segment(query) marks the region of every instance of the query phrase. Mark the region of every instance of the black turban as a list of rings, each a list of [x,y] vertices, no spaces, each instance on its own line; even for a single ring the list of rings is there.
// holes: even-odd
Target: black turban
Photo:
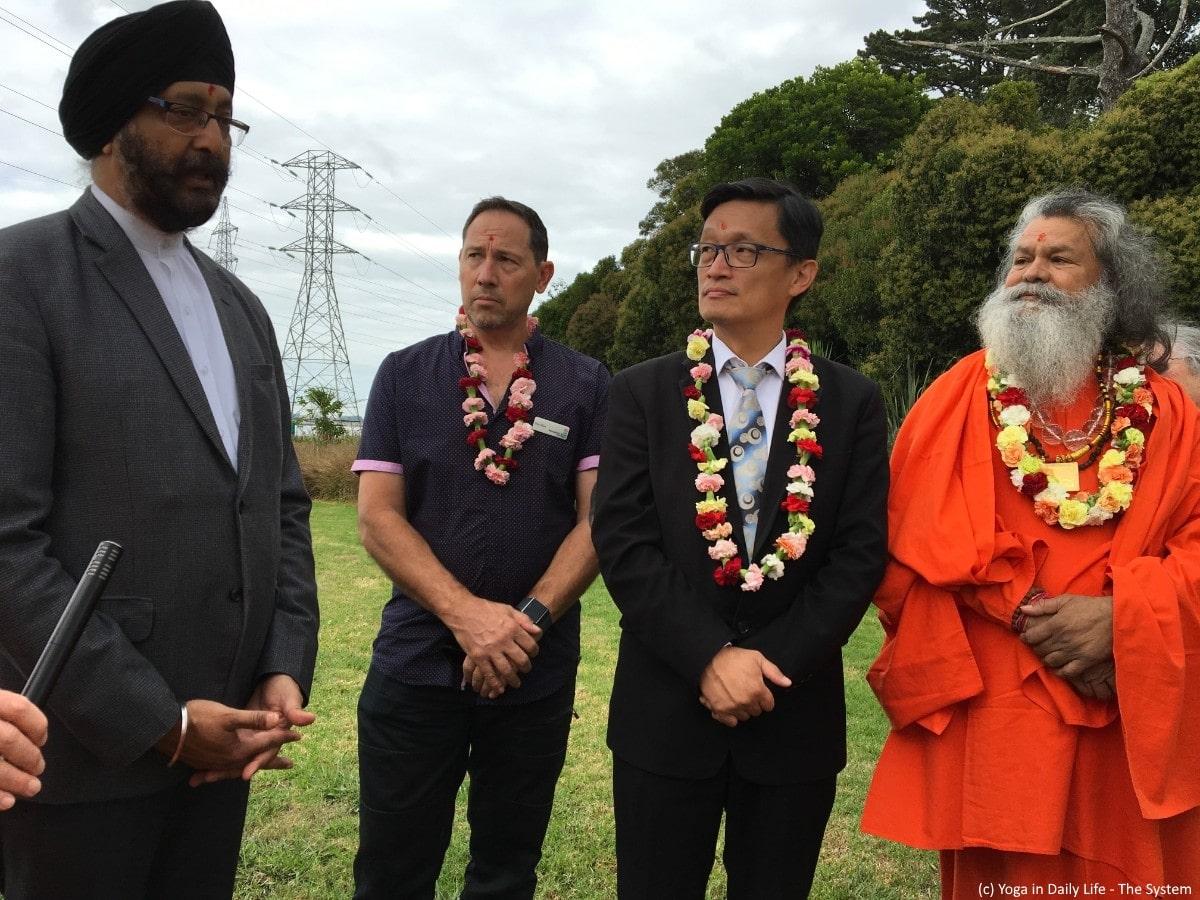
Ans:
[[[79,47],[71,60],[58,113],[67,142],[86,160],[95,157],[147,100],[175,81],[199,81],[219,85],[233,92],[235,72],[232,48],[222,20],[213,5],[205,0],[175,0],[110,21],[91,34]]]

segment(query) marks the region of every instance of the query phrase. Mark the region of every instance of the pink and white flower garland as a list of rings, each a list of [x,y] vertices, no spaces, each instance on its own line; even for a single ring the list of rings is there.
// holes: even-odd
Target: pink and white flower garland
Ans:
[[[459,384],[467,396],[462,405],[464,423],[468,429],[467,444],[479,450],[473,465],[475,469],[482,472],[494,484],[505,485],[518,465],[513,456],[535,432],[529,421],[533,406],[532,396],[537,387],[529,368],[530,358],[524,351],[514,354],[515,369],[510,387],[506,416],[512,424],[500,441],[503,453],[498,453],[486,446],[488,416],[484,399],[477,391],[486,381],[488,374],[483,364],[482,345],[473,331],[464,310],[461,306],[456,319],[456,327],[463,337],[469,352],[464,356],[469,376],[460,379]],[[530,315],[527,319],[527,335],[532,336],[539,321]]]
[[[712,333],[711,329],[695,331],[687,340],[686,356],[695,364],[689,371],[694,383],[684,389],[688,415],[701,424],[691,432],[689,452],[699,471],[694,484],[705,498],[696,503],[696,526],[711,543],[707,554],[718,563],[713,578],[721,586],[739,585],[743,591],[758,591],[766,578],[777,579],[784,575],[785,561],[799,559],[806,551],[808,539],[816,527],[808,514],[814,494],[815,473],[808,463],[812,457],[820,459],[824,451],[816,438],[816,428],[821,419],[811,410],[816,405],[819,380],[813,369],[809,348],[800,330],[788,330],[784,378],[792,385],[786,400],[792,412],[787,440],[796,447],[797,462],[788,469],[789,484],[781,508],[788,513],[789,528],[775,540],[775,552],[764,555],[760,562],[744,568],[732,536],[732,525],[727,520],[727,500],[716,495],[724,485],[723,471],[729,460],[716,456],[713,449],[719,441],[724,424],[723,418],[709,411],[701,388],[713,375],[713,367],[702,360],[709,349]]]

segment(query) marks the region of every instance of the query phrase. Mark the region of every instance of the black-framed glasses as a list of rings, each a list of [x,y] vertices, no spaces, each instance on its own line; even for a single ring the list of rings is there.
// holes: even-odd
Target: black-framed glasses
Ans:
[[[150,96],[146,101],[162,110],[163,120],[168,127],[182,135],[191,137],[200,134],[207,126],[210,121],[216,121],[219,129],[226,142],[234,146],[239,146],[249,130],[249,125],[227,116],[208,112],[190,105]]]
[[[692,265],[698,268],[707,267],[714,263],[718,253],[723,253],[726,263],[733,268],[751,268],[757,263],[760,253],[769,252],[797,258],[801,255],[793,251],[768,246],[752,242],[743,241],[726,244],[704,243],[693,243],[689,249],[689,258]]]

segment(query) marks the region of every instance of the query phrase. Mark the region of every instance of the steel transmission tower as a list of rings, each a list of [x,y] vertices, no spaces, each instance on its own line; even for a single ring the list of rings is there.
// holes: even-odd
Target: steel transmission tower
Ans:
[[[222,198],[221,211],[218,224],[211,234],[209,248],[214,250],[216,262],[231,272],[236,271],[238,260],[233,253],[233,245],[236,240],[238,228],[230,223],[227,199]]]
[[[305,210],[306,236],[279,249],[304,252],[305,271],[286,340],[283,359],[291,390],[293,416],[297,411],[297,401],[312,387],[319,387],[329,391],[343,403],[343,415],[356,416],[358,411],[341,317],[334,284],[333,259],[335,254],[357,252],[334,239],[334,213],[358,211],[335,196],[335,172],[340,169],[359,169],[358,165],[332,152],[307,151],[281,165],[296,169],[308,169],[306,195],[283,205],[283,209]]]

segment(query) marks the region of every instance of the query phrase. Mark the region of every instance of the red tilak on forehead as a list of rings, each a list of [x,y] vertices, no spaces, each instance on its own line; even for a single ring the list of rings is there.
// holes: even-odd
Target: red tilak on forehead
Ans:
[[[1045,240],[1046,236],[1045,232],[1038,233],[1037,240],[1040,242]]]
[[[207,94],[211,97],[215,90],[215,85],[209,83]]]
[[[720,224],[720,229],[722,230],[726,230],[726,225],[723,221]]]

